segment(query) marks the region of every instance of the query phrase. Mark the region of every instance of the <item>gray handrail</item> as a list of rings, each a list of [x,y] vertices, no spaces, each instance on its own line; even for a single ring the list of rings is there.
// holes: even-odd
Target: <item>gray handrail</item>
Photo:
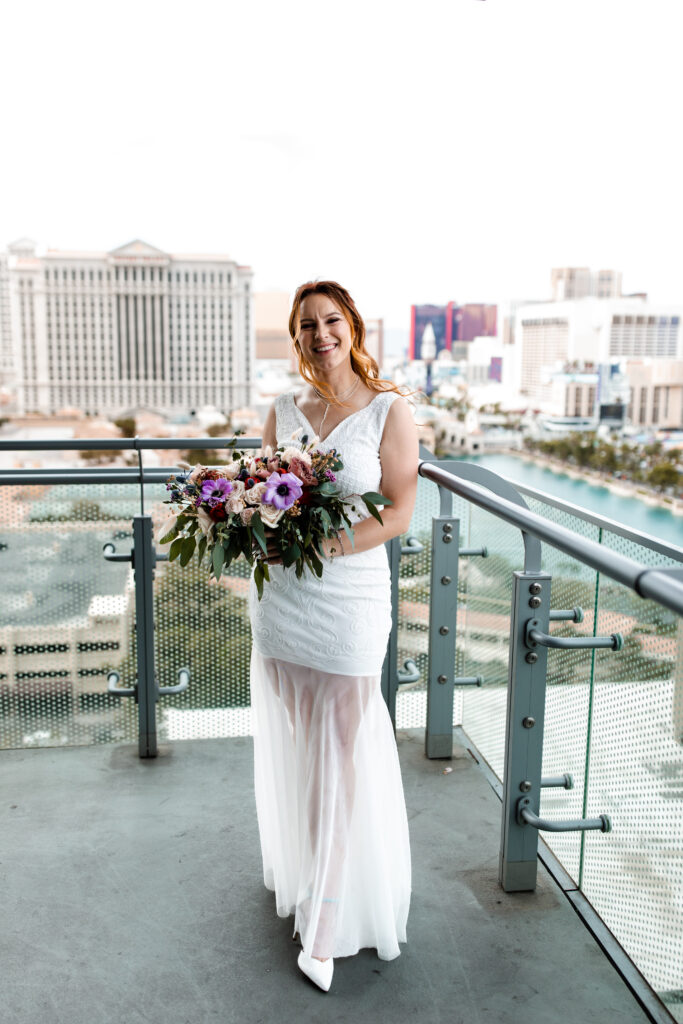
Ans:
[[[221,438],[212,437],[204,438],[147,438],[77,439],[37,440],[0,440],[0,451],[67,451],[90,450],[116,450],[127,451],[169,449],[174,450],[234,447],[238,449],[257,448],[261,446],[261,438],[249,438],[238,435]]]
[[[683,563],[683,547],[662,540],[634,527],[630,527],[601,514],[550,494],[538,488],[530,486],[519,480],[498,472],[497,475],[500,479],[513,486],[519,493],[557,509],[566,512],[573,517],[583,520],[640,545]],[[435,455],[423,445],[420,445],[420,457],[431,462],[439,462]],[[459,456],[448,460],[454,465],[464,464]],[[472,461],[465,464],[474,466],[478,465],[478,456],[474,456]],[[606,487],[606,482],[595,482],[595,486]],[[632,500],[640,500],[634,495]]]
[[[653,599],[683,616],[683,569],[675,567],[648,567],[586,538],[579,537],[573,532],[507,500],[478,485],[464,481],[445,470],[423,460],[419,465],[419,474],[515,526],[521,530],[558,549],[630,588],[641,597]]]

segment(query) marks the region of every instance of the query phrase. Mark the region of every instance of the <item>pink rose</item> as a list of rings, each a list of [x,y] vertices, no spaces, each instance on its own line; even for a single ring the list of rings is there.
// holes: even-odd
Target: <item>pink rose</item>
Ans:
[[[294,474],[301,480],[304,485],[311,486],[317,485],[318,481],[311,468],[310,461],[308,463],[298,455],[294,455],[291,459],[289,469]]]
[[[246,507],[240,511],[240,518],[243,525],[248,526],[256,510],[254,507]]]

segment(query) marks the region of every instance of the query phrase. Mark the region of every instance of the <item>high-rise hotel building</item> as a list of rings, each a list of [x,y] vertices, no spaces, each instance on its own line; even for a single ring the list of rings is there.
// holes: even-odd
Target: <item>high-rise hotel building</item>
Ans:
[[[107,253],[49,251],[38,257],[32,243],[23,241],[11,245],[0,261],[0,374],[6,387],[16,386],[18,413],[51,413],[73,406],[91,415],[117,415],[143,406],[171,416],[210,404],[224,412],[250,404],[255,344],[251,291],[252,271],[223,255],[172,255],[138,240]],[[7,316],[11,325],[11,358],[4,348]],[[2,312],[3,284],[10,308]]]

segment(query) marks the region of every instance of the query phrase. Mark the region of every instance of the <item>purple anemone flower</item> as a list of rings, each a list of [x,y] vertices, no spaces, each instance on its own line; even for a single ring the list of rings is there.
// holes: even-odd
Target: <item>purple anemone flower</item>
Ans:
[[[268,478],[262,498],[262,503],[272,505],[279,509],[289,509],[303,493],[302,482],[295,474],[291,473],[280,474],[274,471]]]
[[[200,501],[205,502],[212,507],[225,501],[230,492],[234,489],[231,482],[224,478],[220,478],[215,480],[206,480],[202,485],[200,496]]]

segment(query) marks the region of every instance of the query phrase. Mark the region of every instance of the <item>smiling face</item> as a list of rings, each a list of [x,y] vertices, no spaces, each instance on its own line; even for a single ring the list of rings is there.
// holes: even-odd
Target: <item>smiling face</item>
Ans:
[[[315,374],[325,375],[349,360],[353,339],[351,327],[339,306],[329,297],[322,293],[314,293],[305,297],[301,303],[298,339],[304,357],[310,364]]]

